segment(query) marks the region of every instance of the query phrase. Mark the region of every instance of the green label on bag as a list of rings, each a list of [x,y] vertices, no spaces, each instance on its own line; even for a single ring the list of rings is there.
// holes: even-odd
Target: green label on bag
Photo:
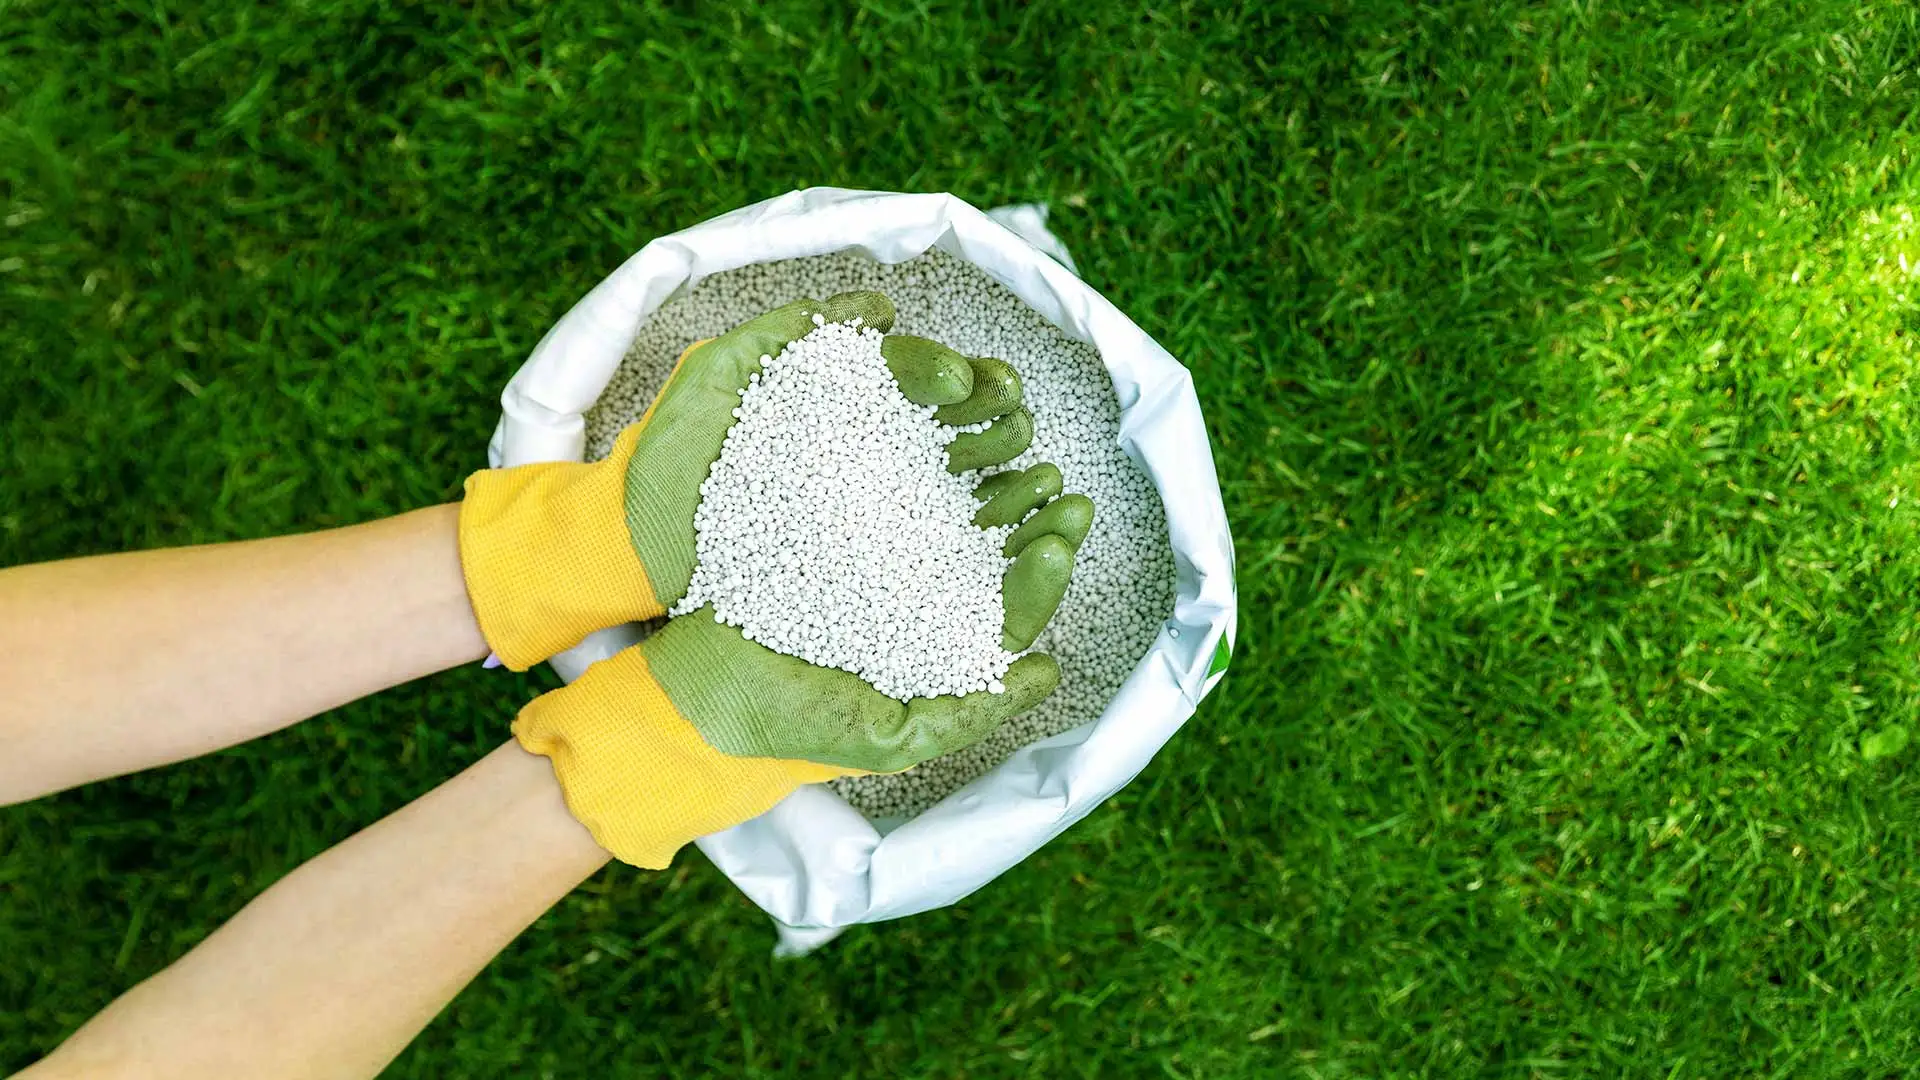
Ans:
[[[1227,670],[1231,656],[1231,650],[1228,638],[1224,633],[1218,643],[1206,677],[1209,684]]]

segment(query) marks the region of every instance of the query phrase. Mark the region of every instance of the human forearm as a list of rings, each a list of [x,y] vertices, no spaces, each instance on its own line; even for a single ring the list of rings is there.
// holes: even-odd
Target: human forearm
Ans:
[[[357,526],[267,540],[112,555],[0,570],[0,675],[10,690],[0,701],[0,804],[19,801],[85,782],[203,754],[259,736],[366,694],[487,654],[468,602],[456,545],[458,507],[450,504]]]
[[[184,958],[125,994],[21,1080],[79,1076],[318,1078],[370,1077],[378,1073],[504,945],[609,858],[568,813],[547,761],[507,744],[422,798],[309,862],[269,889]]]

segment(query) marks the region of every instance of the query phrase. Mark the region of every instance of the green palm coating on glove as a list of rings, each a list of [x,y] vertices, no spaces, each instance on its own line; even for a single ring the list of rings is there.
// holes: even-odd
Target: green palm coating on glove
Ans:
[[[641,645],[651,672],[681,714],[695,725],[709,744],[730,755],[804,760],[873,772],[893,772],[973,744],[1009,718],[1033,707],[1056,687],[1060,671],[1052,658],[1034,653],[1016,660],[1004,678],[1005,692],[915,699],[904,704],[878,692],[857,676],[779,654],[745,638],[738,629],[717,623],[710,606],[674,619]]]
[[[1060,495],[1063,489],[1063,479],[1058,467],[1050,463],[1039,463],[1024,471],[1003,473],[990,478],[975,489],[974,498],[987,500],[972,519],[977,526],[990,527],[1015,524]]]
[[[973,367],[954,350],[925,338],[889,334],[883,339],[881,354],[904,395],[917,404],[947,406],[966,400],[974,388]]]
[[[990,476],[975,489],[975,497],[985,502],[972,519],[980,528],[1021,523],[1003,546],[1003,554],[1016,560],[1002,577],[1003,648],[1015,652],[1027,649],[1054,615],[1070,583],[1074,553],[1091,528],[1094,506],[1088,497],[1077,494],[1060,498],[1064,480],[1057,466],[1041,462],[1027,469]],[[891,334],[882,352],[909,399],[925,404],[930,398],[914,394],[905,377],[910,375],[923,396],[937,389],[957,394],[956,365],[971,367],[971,386],[961,403],[936,409],[935,418],[957,426],[992,420],[986,431],[959,434],[949,446],[949,470],[956,473],[1008,462],[1030,447],[1033,434],[1032,414],[1021,404],[1021,383],[1012,366],[992,358],[964,358],[939,342]],[[1047,537],[1057,542],[1027,556],[1025,551]]]
[[[948,471],[955,474],[1006,463],[1025,451],[1031,444],[1034,432],[1032,415],[1022,405],[1006,415],[994,419],[984,431],[960,433],[948,447]]]
[[[964,361],[970,368],[969,392],[959,401],[942,405],[935,413],[935,420],[958,427],[993,421],[986,430],[960,434],[948,448],[949,471],[955,474],[1008,462],[1030,447],[1033,436],[1032,416],[1022,405],[1022,386],[1016,371],[1004,361],[991,358],[969,358]],[[926,343],[934,348],[958,356],[937,343]]]
[[[1004,361],[991,358],[974,358],[969,361],[971,370],[970,391],[959,403],[945,405],[934,414],[939,422],[958,426],[969,425],[1006,415],[1022,402],[1022,384],[1015,369]]]
[[[803,298],[761,316],[691,350],[673,371],[646,418],[626,472],[625,511],[632,543],[658,598],[669,607],[685,595],[696,563],[694,516],[702,497],[700,488],[721,450],[742,390],[761,368],[761,356],[774,355],[815,328],[812,313],[823,314],[829,322],[860,318],[863,325],[886,332],[894,323],[894,307],[886,297],[876,292],[849,292],[821,302]]]
[[[1020,483],[1024,474],[1017,471],[1009,471],[992,475],[979,483],[972,494],[975,499],[984,502],[990,501]]]
[[[974,497],[985,502],[973,519],[976,525],[987,527],[1020,522],[1003,544],[1002,554],[1015,560],[1003,576],[1002,591],[1003,621],[1002,648],[1012,652],[1028,648],[1055,613],[1070,584],[1074,555],[1091,530],[1096,506],[1089,497],[1078,493],[1059,495],[1064,483],[1058,467],[1044,462],[1026,470],[1001,473],[988,478],[975,489]],[[1034,547],[1042,540],[1058,541],[1035,552]]]
[[[1003,578],[1003,633],[1001,647],[1010,652],[1018,652],[1030,646],[1052,616],[1063,598],[1070,581],[1075,549],[1062,537],[1049,534],[1037,538],[1016,556]]]
[[[1003,546],[1003,555],[1014,558],[1043,535],[1053,534],[1065,540],[1069,548],[1076,551],[1091,529],[1094,513],[1094,503],[1084,494],[1074,493],[1063,496],[1027,518],[1008,538]]]

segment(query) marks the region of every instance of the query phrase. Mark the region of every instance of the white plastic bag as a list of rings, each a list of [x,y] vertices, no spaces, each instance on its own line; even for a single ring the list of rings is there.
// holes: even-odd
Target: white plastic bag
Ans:
[[[948,194],[901,194],[815,187],[758,203],[650,242],[589,293],[543,339],[503,392],[504,415],[488,449],[493,466],[582,458],[585,411],[604,389],[645,319],[663,303],[712,274],[756,263],[856,249],[889,264],[938,248],[976,265],[1074,338],[1094,345],[1111,374],[1122,409],[1120,445],[1153,479],[1165,506],[1176,567],[1176,606],[1147,653],[1098,720],[1024,748],[996,769],[885,835],[825,786],[804,788],[761,817],[698,842],[710,859],[780,924],[782,955],[809,951],[850,925],[905,916],[956,902],[986,884],[1076,822],[1140,771],[1224,673],[1235,630],[1232,546],[1200,409],[1188,372],[1136,325],[1076,276],[1064,247],[1045,228],[1045,207],[1006,207],[987,214]],[[638,639],[631,629],[603,631],[552,662],[569,682],[591,664]]]

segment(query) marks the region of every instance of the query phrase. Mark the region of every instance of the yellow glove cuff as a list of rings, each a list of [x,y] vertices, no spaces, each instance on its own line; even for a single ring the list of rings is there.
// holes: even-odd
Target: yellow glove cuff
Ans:
[[[663,869],[685,843],[761,815],[801,786],[857,772],[803,761],[726,755],[708,745],[691,723],[679,714],[653,676],[640,649],[634,648],[592,666],[577,682],[529,702],[512,726],[521,747],[550,759],[569,808],[600,845],[621,860],[646,869]]]
[[[544,463],[477,472],[467,479],[459,529],[460,552],[470,600],[489,646],[508,668],[519,671],[574,645],[594,630],[666,614],[630,542],[624,511],[625,471],[639,432],[637,424],[621,434],[608,458],[596,463]]]

